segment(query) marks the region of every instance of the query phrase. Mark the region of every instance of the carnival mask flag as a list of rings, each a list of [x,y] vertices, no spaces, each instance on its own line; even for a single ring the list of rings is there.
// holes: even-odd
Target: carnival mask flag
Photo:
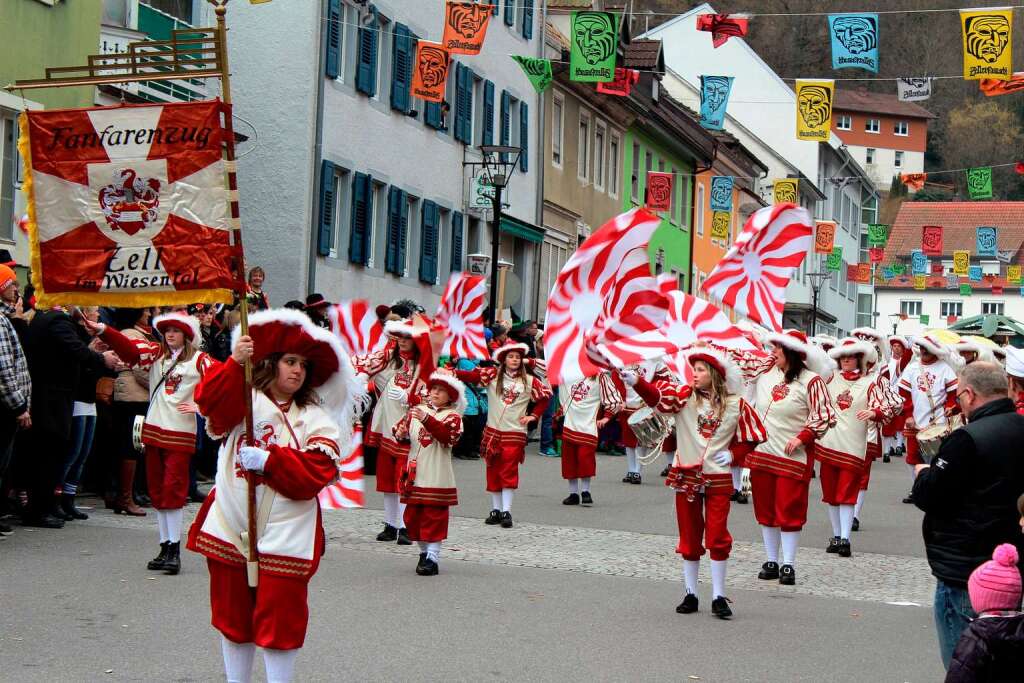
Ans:
[[[869,284],[871,280],[872,267],[870,263],[859,263],[857,267],[857,273],[856,282],[863,284]]]
[[[1019,284],[1021,280],[1021,265],[1011,265],[1007,267],[1006,276],[1008,281],[1015,284]]]
[[[914,283],[914,290],[925,290],[927,280],[925,275],[914,275],[913,279]]]
[[[572,12],[570,35],[571,40],[570,55],[570,80],[581,82],[608,82],[615,79],[616,54],[619,40],[619,20],[618,15],[606,12],[586,11]]]
[[[647,176],[646,195],[645,205],[648,210],[659,212],[665,212],[670,210],[673,188],[673,180],[674,178],[672,173],[653,172],[648,172]]]
[[[922,250],[925,255],[932,256],[941,256],[943,252],[943,230],[941,226],[929,226],[927,225],[922,227]]]
[[[993,197],[992,186],[992,171],[991,167],[982,167],[978,168],[971,168],[966,171],[967,185],[971,200],[980,199],[989,199]]]
[[[434,322],[445,329],[445,335],[440,354],[455,358],[487,360],[490,356],[485,339],[483,321],[483,312],[487,295],[487,285],[483,276],[460,272],[452,274],[441,300]]]
[[[960,15],[962,23],[963,45],[964,79],[969,80],[991,79],[1008,80],[1012,77],[1012,9],[997,9],[961,10]]]
[[[842,247],[834,247],[831,253],[827,256],[826,263],[826,270],[832,272],[840,272],[842,265]]]
[[[623,97],[627,97],[630,95],[632,88],[639,80],[639,71],[630,69],[618,68],[615,69],[615,77],[613,81],[605,83],[599,82],[596,87],[597,93]]]
[[[834,246],[834,242],[836,230],[836,223],[832,221],[815,221],[816,226],[815,231],[815,253],[828,255],[832,253]]]
[[[796,136],[798,140],[819,141],[827,141],[831,135],[831,127],[834,85],[834,81],[830,80],[813,81],[809,80],[796,80]]]
[[[870,13],[862,14],[843,14],[829,15],[828,19],[831,39],[832,65],[833,69],[860,68],[874,73],[878,73],[879,31],[878,15]]]
[[[869,246],[874,247],[883,247],[886,245],[888,237],[889,226],[885,224],[868,224],[868,238]]]
[[[869,258],[871,263],[881,263],[884,259],[884,249],[877,247],[869,247]]]
[[[420,40],[417,45],[416,61],[413,76],[411,90],[412,95],[429,102],[442,102],[445,98],[445,90],[450,64],[450,54],[439,44]]]
[[[901,78],[897,79],[897,88],[898,100],[908,102],[928,100],[931,96],[932,92],[932,79],[926,77],[922,78]]]
[[[550,60],[524,56],[513,56],[512,58],[518,63],[538,94],[543,94],[551,84],[553,79],[553,75],[552,64]]]
[[[481,52],[492,11],[492,6],[488,3],[464,2],[454,2],[449,0],[446,4],[446,13],[444,31],[441,46],[451,54],[477,55]]]
[[[985,226],[976,228],[976,255],[980,257],[982,256],[997,257],[997,236],[998,232],[996,227]]]
[[[891,267],[882,267],[882,276],[885,281],[891,280],[894,276],[894,274]]]
[[[927,180],[927,173],[911,173],[909,174],[901,174],[900,179],[908,189],[916,192],[922,190]]]
[[[1014,72],[1009,80],[989,79],[981,79],[979,82],[979,89],[985,96],[990,97],[1010,94],[1024,90],[1024,72]]]
[[[944,271],[944,265],[940,260],[939,262],[931,263],[930,266],[930,271],[932,275],[941,275]]]
[[[916,275],[919,274],[927,274],[928,270],[928,260],[924,253],[920,250],[913,250],[911,253],[911,273]]]
[[[785,303],[785,289],[794,272],[806,258],[812,243],[813,221],[807,209],[791,204],[777,204],[762,208],[752,214],[730,249],[702,285],[703,290],[752,320],[776,331],[782,330],[782,314]]]
[[[713,47],[717,49],[731,37],[743,37],[747,35],[748,29],[748,19],[741,15],[734,16],[713,14],[702,14],[697,16],[697,30],[711,33]]]
[[[946,288],[954,290],[958,288],[959,284],[959,276],[954,274],[946,276]]]
[[[706,75],[701,75],[700,125],[706,129],[722,131],[732,84],[734,77]]]
[[[726,241],[729,237],[729,232],[731,221],[731,213],[726,211],[713,211],[711,230],[711,238]]]
[[[230,242],[234,222],[221,149],[225,138],[221,120],[232,115],[226,105],[215,101],[32,112],[22,115],[19,147],[25,166],[33,286],[41,307],[65,304],[139,307],[177,304],[231,302],[231,290],[243,287],[230,266],[239,252]]]
[[[712,211],[720,211],[731,212],[732,208],[732,204],[734,183],[734,177],[730,176],[714,176],[711,178],[710,201],[710,207]]]
[[[847,281],[852,282],[856,282],[858,277],[858,264],[851,263],[846,265],[846,277]]]
[[[969,280],[973,281],[978,282],[982,281],[982,267],[979,265],[976,266],[972,265],[969,269]]]
[[[972,286],[969,284],[960,284],[960,292],[959,292],[961,296],[968,296],[972,295]]]
[[[773,203],[777,204],[786,203],[799,204],[798,187],[799,179],[795,178],[785,178],[783,179],[777,179],[773,181]]]
[[[969,272],[970,260],[970,252],[967,250],[955,250],[953,253],[953,273],[960,276],[967,276]]]
[[[899,264],[894,263],[891,267],[893,274],[899,276],[905,274],[906,270],[906,265],[902,263],[897,263]]]

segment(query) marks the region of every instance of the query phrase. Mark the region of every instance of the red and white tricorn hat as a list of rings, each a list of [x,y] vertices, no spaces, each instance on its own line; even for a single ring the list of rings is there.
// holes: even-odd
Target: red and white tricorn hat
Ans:
[[[430,375],[427,385],[428,389],[437,386],[443,387],[449,394],[453,401],[454,406],[457,412],[461,415],[465,412],[467,405],[465,394],[465,385],[452,372],[436,371]]]
[[[833,365],[827,355],[819,348],[810,343],[805,333],[795,329],[786,329],[781,332],[766,334],[766,342],[773,344],[777,344],[796,352],[802,356],[808,369],[817,374],[826,375],[834,369]]]
[[[992,346],[979,342],[973,337],[969,336],[961,337],[961,341],[954,346],[955,350],[962,355],[965,352],[972,352],[976,354],[976,361],[991,362],[996,362]]]
[[[691,366],[697,361],[703,361],[713,368],[724,378],[727,392],[731,394],[741,394],[743,390],[743,378],[740,370],[727,354],[712,347],[707,346],[693,348],[686,352],[686,359]]]
[[[839,342],[839,344],[828,352],[829,356],[833,359],[838,362],[840,358],[848,356],[861,356],[859,363],[861,372],[866,372],[868,366],[876,362],[878,357],[875,345],[871,342],[853,337],[846,337]]]
[[[887,339],[890,345],[895,342],[901,344],[905,350],[910,350],[911,348],[910,343],[906,337],[902,335],[890,335]]]
[[[913,337],[913,344],[926,351],[930,352],[941,360],[948,361],[952,350],[949,346],[941,342],[933,336],[925,335]]]
[[[830,349],[834,347],[839,343],[838,339],[830,335],[824,334],[820,334],[810,338],[811,343],[823,349],[827,353]]]
[[[887,363],[891,355],[885,334],[871,327],[859,327],[854,329],[850,332],[850,336],[862,340],[871,342],[875,346],[876,352],[876,361],[871,361],[871,363],[875,363],[879,357],[883,363]]]
[[[193,316],[179,312],[174,312],[159,316],[153,320],[152,326],[162,335],[169,329],[176,329],[181,331],[189,341],[195,341],[201,335],[199,321]]]
[[[509,351],[519,351],[524,360],[530,348],[525,343],[508,342],[495,350],[493,353],[493,359],[500,364],[503,363],[504,357]]]

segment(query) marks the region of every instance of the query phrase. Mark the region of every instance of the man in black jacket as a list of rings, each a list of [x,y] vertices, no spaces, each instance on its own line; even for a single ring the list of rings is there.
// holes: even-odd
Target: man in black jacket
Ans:
[[[61,466],[68,452],[75,391],[79,381],[80,369],[87,367],[101,374],[104,368],[113,369],[119,361],[113,350],[102,354],[89,349],[78,333],[71,317],[60,309],[38,310],[29,326],[26,337],[26,352],[32,384],[30,447],[17,457],[30,459],[25,468],[29,478],[29,501],[22,518],[24,525],[51,528],[62,528],[63,521],[52,514],[54,489],[59,482]]]
[[[994,548],[1001,543],[1014,543],[1024,557],[1024,537],[1021,533],[1016,501],[1024,489],[1024,456],[1020,453],[1024,438],[1024,415],[1016,414],[1014,403],[1007,397],[1007,378],[1002,368],[992,363],[974,362],[960,373],[957,401],[969,424],[946,437],[931,465],[917,465],[913,492],[914,503],[924,512],[923,533],[927,556],[936,584],[934,611],[940,651],[944,665],[948,668],[953,651],[963,630],[974,616],[967,589],[968,578],[973,570],[990,558]]]

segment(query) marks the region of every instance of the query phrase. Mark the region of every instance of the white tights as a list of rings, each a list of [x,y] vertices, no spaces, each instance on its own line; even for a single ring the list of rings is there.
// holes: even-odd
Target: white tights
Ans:
[[[404,514],[407,505],[400,502],[400,495],[396,493],[383,493],[384,503],[385,524],[386,523],[398,529],[405,529]]]
[[[181,532],[183,517],[183,509],[162,510],[156,510],[160,538],[160,542],[179,543],[181,538]]]
[[[250,683],[256,647],[253,643],[236,643],[222,636],[222,650],[225,668],[225,672],[228,683]],[[299,650],[277,650],[264,648],[264,660],[268,683],[287,683],[292,679],[295,663]]]

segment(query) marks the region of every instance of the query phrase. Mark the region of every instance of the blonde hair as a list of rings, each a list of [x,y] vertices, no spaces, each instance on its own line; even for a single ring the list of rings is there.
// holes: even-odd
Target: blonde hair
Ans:
[[[699,363],[703,364],[707,370],[711,381],[707,392],[709,395],[709,402],[717,417],[721,419],[724,414],[726,406],[726,399],[728,395],[725,378],[715,367],[703,360],[695,360],[694,364]],[[696,408],[700,409],[704,401],[701,391],[695,391],[693,397],[696,402]]]

